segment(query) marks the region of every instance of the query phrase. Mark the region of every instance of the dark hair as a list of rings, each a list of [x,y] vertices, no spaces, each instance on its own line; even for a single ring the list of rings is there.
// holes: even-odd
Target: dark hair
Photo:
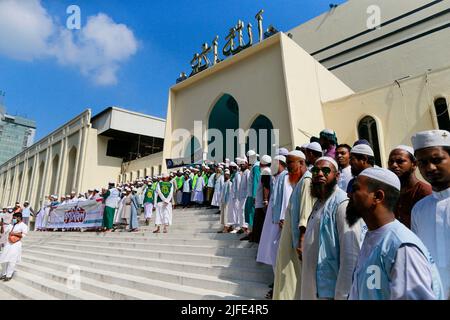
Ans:
[[[310,138],[310,143],[316,142],[320,143],[320,138],[314,136]]]
[[[295,150],[300,151],[301,151],[301,147],[300,146],[296,146]]]
[[[351,150],[352,148],[347,144],[341,144],[337,146],[336,149],[336,150],[340,148],[345,148],[349,151],[347,152],[351,152]]]
[[[394,211],[397,205],[397,203],[400,197],[400,191],[395,188],[392,186],[380,181],[369,178],[367,180],[367,185],[369,192],[374,192],[378,190],[382,190],[385,194],[385,198],[384,203],[385,203],[385,207],[391,211]]]
[[[450,147],[446,146],[443,146],[442,149],[448,153],[450,156]]]
[[[353,156],[359,160],[366,160],[368,164],[370,164],[372,167],[375,166],[375,157],[366,155],[353,153]]]
[[[20,218],[21,220],[22,218],[22,213],[20,212],[15,213],[13,214],[13,218],[16,217]]]
[[[307,149],[307,151],[311,152],[315,157],[319,158],[323,156],[322,152],[314,151],[316,150]]]

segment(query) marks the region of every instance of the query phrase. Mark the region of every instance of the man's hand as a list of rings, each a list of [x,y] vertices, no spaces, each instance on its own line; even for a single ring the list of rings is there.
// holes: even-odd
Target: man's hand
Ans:
[[[282,229],[284,224],[284,220],[280,220],[279,222],[279,226],[281,230]]]
[[[303,254],[301,247],[297,247],[296,250],[297,253],[300,261],[302,261],[302,252]]]

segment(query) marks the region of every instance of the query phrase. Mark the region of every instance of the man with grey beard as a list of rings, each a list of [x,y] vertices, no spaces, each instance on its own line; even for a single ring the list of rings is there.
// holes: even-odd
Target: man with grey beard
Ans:
[[[339,177],[338,165],[334,159],[329,157],[320,157],[311,170],[312,175],[311,196],[317,199],[309,218],[303,242],[301,296],[301,300],[332,299],[344,300],[348,298],[352,282],[352,274],[356,264],[363,238],[362,233],[363,223],[356,224],[351,228],[345,220],[348,201],[347,194],[336,185]]]

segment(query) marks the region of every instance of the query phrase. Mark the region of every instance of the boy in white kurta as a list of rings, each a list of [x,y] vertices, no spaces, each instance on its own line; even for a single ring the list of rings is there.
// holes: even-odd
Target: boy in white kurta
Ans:
[[[5,234],[8,238],[12,235],[16,237],[19,240],[17,242],[13,243],[8,239],[0,256],[0,264],[2,264],[2,271],[1,275],[0,280],[8,281],[11,280],[13,274],[17,263],[21,262],[22,244],[22,239],[28,232],[28,228],[26,224],[22,222],[22,217],[21,213],[15,213],[13,216],[13,223],[7,226],[0,222],[0,232]]]

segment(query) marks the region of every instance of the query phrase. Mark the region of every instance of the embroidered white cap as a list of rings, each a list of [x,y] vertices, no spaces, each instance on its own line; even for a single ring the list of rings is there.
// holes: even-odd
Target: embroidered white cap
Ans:
[[[396,147],[392,150],[397,150],[397,149],[405,151],[409,153],[414,156],[414,149],[412,147],[404,145],[400,145]]]
[[[284,148],[280,148],[276,150],[275,154],[278,155],[287,156],[288,152],[289,153],[288,149]]]
[[[310,142],[306,148],[307,149],[317,152],[318,152],[322,153],[323,151],[321,145],[317,142],[312,142],[311,144]]]
[[[333,158],[325,156],[326,157],[320,157],[320,158],[316,160],[315,164],[316,164],[320,161],[326,161],[330,162],[335,168],[337,172],[339,169],[337,162]]]
[[[276,161],[280,161],[286,163],[286,157],[283,155],[278,155],[274,157],[275,162]]]
[[[272,160],[272,159],[269,155],[265,155],[263,156],[262,157],[260,162],[262,165],[266,165],[271,164]]]
[[[443,146],[447,147],[450,146],[450,132],[443,130],[428,130],[430,131],[425,131],[417,133],[411,138],[413,146],[415,151],[426,148],[431,147],[438,147]]]
[[[365,144],[360,144],[355,146],[351,149],[351,153],[354,154],[358,154],[365,155],[369,156],[374,157],[374,153],[371,147]]]
[[[287,156],[291,156],[299,158],[306,160],[306,156],[305,155],[302,151],[298,150],[294,150],[290,152],[289,152]]]
[[[369,178],[373,179],[391,186],[398,190],[399,192],[401,189],[401,184],[399,179],[396,174],[387,169],[381,168],[377,168],[373,167],[375,168],[370,168],[366,169],[359,174],[359,176],[365,176]]]

